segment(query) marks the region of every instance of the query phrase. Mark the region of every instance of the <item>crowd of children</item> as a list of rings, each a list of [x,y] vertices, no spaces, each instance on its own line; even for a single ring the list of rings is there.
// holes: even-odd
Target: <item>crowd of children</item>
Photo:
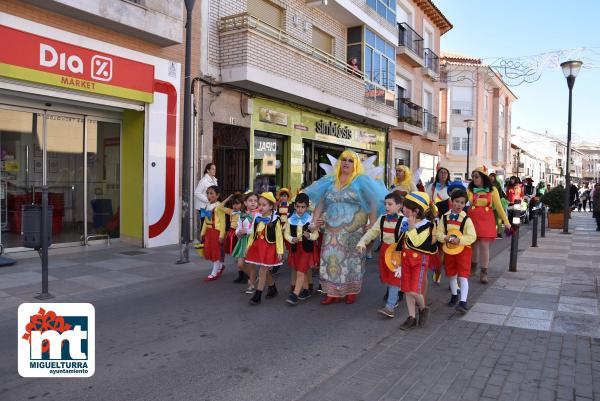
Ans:
[[[446,188],[449,198],[435,204],[426,192],[416,191],[405,193],[393,190],[384,198],[385,213],[372,223],[355,247],[364,255],[370,243],[379,241],[379,275],[381,283],[386,286],[385,305],[376,312],[388,318],[393,318],[399,302],[405,299],[408,316],[400,328],[405,330],[426,325],[429,314],[426,298],[428,285],[428,270],[443,264],[449,284],[450,298],[447,305],[464,315],[468,310],[469,277],[473,272],[473,245],[487,250],[490,241],[496,234],[492,208],[497,209],[497,195],[483,168],[474,170],[474,179],[468,190],[460,183],[450,183]],[[320,263],[320,227],[312,218],[310,210],[311,202],[307,194],[300,192],[294,198],[286,188],[279,191],[277,198],[270,192],[238,194],[230,196],[222,203],[218,202],[219,188],[211,185],[207,191],[208,206],[205,211],[201,234],[205,259],[213,262],[212,270],[204,281],[218,280],[225,269],[224,255],[229,254],[236,259],[238,271],[235,283],[247,283],[246,293],[252,296],[248,302],[252,305],[259,305],[266,289],[265,299],[278,296],[274,275],[283,262],[287,250],[287,264],[291,269],[291,289],[285,301],[293,307],[312,296],[312,271],[318,270]],[[483,272],[487,273],[487,262],[485,254],[481,262]],[[503,221],[509,226],[505,216],[501,216]]]

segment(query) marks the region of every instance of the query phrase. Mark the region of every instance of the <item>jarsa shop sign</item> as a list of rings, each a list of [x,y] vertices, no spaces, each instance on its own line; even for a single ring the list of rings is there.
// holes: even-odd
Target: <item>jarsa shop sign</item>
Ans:
[[[99,94],[153,103],[154,66],[43,37],[0,25],[0,76]]]
[[[18,372],[23,377],[91,377],[95,370],[95,310],[92,304],[86,303],[23,303],[18,310]]]

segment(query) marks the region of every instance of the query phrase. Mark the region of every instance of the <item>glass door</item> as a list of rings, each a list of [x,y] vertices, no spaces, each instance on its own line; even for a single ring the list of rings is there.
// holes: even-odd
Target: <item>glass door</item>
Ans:
[[[84,165],[84,117],[80,115],[61,114],[48,112],[45,119],[46,125],[45,145],[46,149],[46,166],[45,173],[48,190],[49,205],[53,207],[53,218],[52,225],[53,243],[80,242],[84,234],[85,213],[84,215],[85,174]],[[35,195],[35,203],[41,203],[41,191],[37,191]]]
[[[34,193],[41,187],[43,178],[43,126],[44,122],[43,113],[22,109],[0,108],[0,240],[4,248],[21,247],[21,205],[30,204],[34,201]]]

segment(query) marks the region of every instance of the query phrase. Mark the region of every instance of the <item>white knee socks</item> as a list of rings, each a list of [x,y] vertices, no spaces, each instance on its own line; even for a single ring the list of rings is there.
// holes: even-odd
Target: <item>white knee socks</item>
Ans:
[[[460,298],[461,302],[466,302],[467,300],[468,292],[469,288],[468,279],[464,277],[459,277],[458,279],[460,283],[460,287],[461,291]],[[456,283],[456,280],[453,281]]]
[[[450,276],[452,277],[448,277],[450,286],[451,294],[453,295],[457,295],[458,284],[457,283],[457,276]],[[461,292],[462,290],[462,282],[461,284]]]
[[[218,272],[219,271],[221,266],[221,262],[219,261],[214,261],[213,264],[212,271],[210,275],[212,276],[216,276]]]

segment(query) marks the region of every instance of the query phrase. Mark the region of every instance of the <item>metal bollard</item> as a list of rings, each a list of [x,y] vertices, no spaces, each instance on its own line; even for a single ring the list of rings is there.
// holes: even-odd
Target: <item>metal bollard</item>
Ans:
[[[538,222],[538,209],[534,209],[533,212],[532,225],[533,223],[532,238],[532,243],[531,247],[538,247],[537,242],[538,226],[537,228]]]
[[[39,250],[42,264],[42,292],[34,298],[41,300],[46,300],[54,297],[48,292],[48,231],[51,222],[48,219],[48,188],[45,184],[42,188],[42,208],[40,229],[41,235],[41,249]]]
[[[546,225],[546,210],[545,205],[542,204],[540,211],[541,215],[541,237],[544,238],[545,238]]]
[[[513,213],[513,217],[511,223],[513,230],[511,241],[510,257],[509,266],[509,272],[517,272],[517,260],[518,246],[520,226],[520,218],[518,213]],[[513,209],[514,212],[514,206]]]

